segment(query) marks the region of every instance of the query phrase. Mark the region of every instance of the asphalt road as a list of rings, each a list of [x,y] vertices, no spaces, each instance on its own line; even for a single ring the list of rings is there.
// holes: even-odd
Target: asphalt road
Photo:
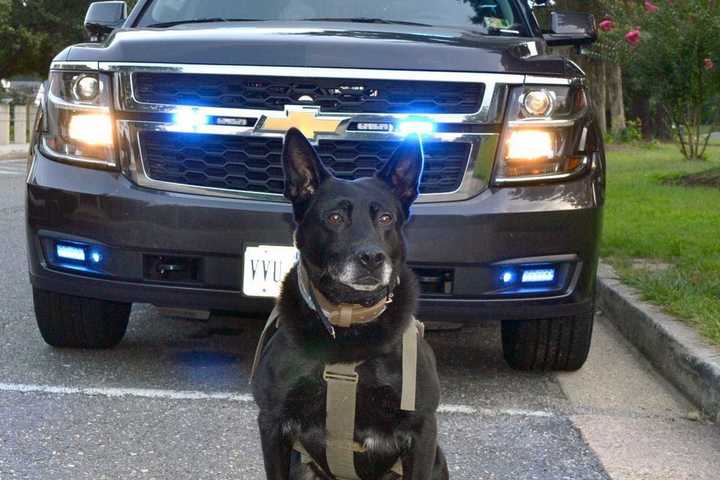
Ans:
[[[127,337],[117,349],[99,352],[55,350],[45,345],[36,330],[26,269],[23,218],[23,161],[0,161],[0,419],[0,479],[263,479],[255,420],[256,413],[247,382],[249,362],[264,319],[215,318],[205,321],[163,317],[152,306],[135,306]],[[498,324],[485,324],[452,331],[432,331],[427,335],[438,356],[444,404],[440,416],[440,441],[448,456],[452,479],[560,480],[643,479],[652,480],[717,479],[720,468],[720,428],[698,417],[693,407],[661,379],[600,314],[590,360],[582,371],[570,374],[530,374],[511,371],[502,361]]]

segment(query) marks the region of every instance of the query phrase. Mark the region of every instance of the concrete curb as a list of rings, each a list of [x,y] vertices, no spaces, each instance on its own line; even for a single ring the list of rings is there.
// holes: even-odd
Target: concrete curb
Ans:
[[[662,312],[660,308],[642,301],[637,291],[621,283],[612,267],[601,263],[598,274],[598,299],[600,307],[607,313],[606,317],[644,354],[665,377],[702,409],[704,413],[716,421],[720,421],[720,349],[711,345],[695,331],[683,323]]]

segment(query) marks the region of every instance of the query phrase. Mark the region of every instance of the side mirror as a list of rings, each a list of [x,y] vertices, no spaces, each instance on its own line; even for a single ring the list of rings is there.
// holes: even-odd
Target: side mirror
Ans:
[[[102,1],[100,2],[95,2],[90,5],[85,18],[84,26],[90,37],[90,40],[95,42],[100,41],[114,30],[122,25],[127,17],[128,13],[127,5],[125,1]]]
[[[584,13],[552,11],[551,14],[551,31],[543,36],[548,46],[573,46],[580,47],[584,45],[589,45],[595,42],[598,37],[598,32],[596,22],[593,15]]]

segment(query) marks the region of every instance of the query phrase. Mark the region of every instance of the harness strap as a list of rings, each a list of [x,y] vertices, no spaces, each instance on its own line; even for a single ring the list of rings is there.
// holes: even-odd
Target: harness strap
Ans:
[[[400,409],[406,411],[415,411],[416,401],[417,363],[418,345],[418,335],[421,335],[420,330],[422,324],[413,317],[411,323],[403,334],[402,361],[402,381],[401,400]]]
[[[327,364],[322,375],[327,384],[326,405],[326,429],[327,433],[326,458],[331,475],[338,480],[360,480],[354,468],[354,453],[367,451],[354,440],[357,396],[359,376],[355,369],[363,362],[346,364]],[[418,338],[424,336],[424,324],[413,317],[402,338],[402,373],[401,410],[414,412],[416,405]],[[279,310],[276,306],[270,315],[261,335],[255,353],[250,376],[251,383],[269,337],[280,325]],[[293,448],[301,454],[304,463],[312,463],[319,466],[298,441]],[[398,475],[403,476],[401,460],[398,460],[391,470]]]
[[[273,326],[276,330],[280,325],[280,316],[279,307],[276,305],[269,316],[258,342],[254,356],[249,379],[249,383],[252,383],[264,349],[269,339],[269,335],[273,332]]]
[[[361,363],[351,363],[349,364],[330,364],[325,366],[323,377],[327,383],[326,410],[326,431],[327,435],[326,448],[326,458],[330,471],[337,479],[360,480],[355,470],[354,463],[355,443],[354,438],[356,411],[357,389],[359,378],[355,368]]]
[[[325,366],[323,377],[327,383],[326,410],[326,429],[327,433],[326,458],[330,472],[337,480],[359,480],[354,467],[354,453],[358,451],[358,444],[354,441],[357,392],[359,377],[356,369],[362,362],[347,364],[330,364]],[[415,411],[416,403],[418,338],[424,335],[424,325],[413,317],[402,338],[402,374],[401,411]],[[402,464],[395,464],[394,471],[402,476]]]

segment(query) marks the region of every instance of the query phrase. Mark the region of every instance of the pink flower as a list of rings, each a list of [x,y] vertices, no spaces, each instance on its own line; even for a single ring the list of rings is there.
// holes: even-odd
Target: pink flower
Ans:
[[[644,4],[645,10],[649,13],[655,13],[658,11],[659,7],[658,7],[649,0],[645,0]]]
[[[710,71],[716,70],[715,69],[716,66],[711,58],[705,58],[704,61],[704,66],[705,70]]]
[[[641,36],[639,27],[634,27],[636,28],[632,30],[625,35],[625,38],[628,43],[633,46],[637,45],[640,42]]]
[[[614,21],[611,19],[605,19],[599,23],[599,28],[605,32],[609,32],[613,30],[615,26]]]

